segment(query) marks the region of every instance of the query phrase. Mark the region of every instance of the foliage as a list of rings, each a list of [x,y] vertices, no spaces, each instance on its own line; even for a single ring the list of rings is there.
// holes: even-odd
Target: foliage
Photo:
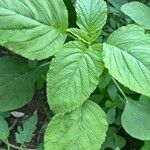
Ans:
[[[19,108],[28,103],[32,98],[34,94],[35,80],[35,70],[31,69],[26,62],[16,57],[12,57],[8,56],[10,57],[1,57],[0,60],[0,73],[1,77],[0,82],[0,98],[1,96],[0,104],[0,111],[8,111],[10,110]]]
[[[137,2],[130,2],[132,3],[128,3],[122,6],[122,11],[127,15],[131,17],[136,23],[140,25],[145,29],[150,29],[150,22],[149,18],[150,14],[150,8],[147,6],[141,3]]]
[[[108,0],[107,3],[103,0],[77,0],[73,1],[61,0],[12,0],[0,0],[0,45],[11,51],[11,56],[0,57],[0,62],[0,139],[9,147],[17,148],[17,146],[11,145],[8,140],[10,132],[10,128],[4,118],[6,112],[20,108],[31,101],[33,97],[35,88],[41,90],[44,86],[46,80],[46,85],[47,101],[51,110],[55,113],[46,130],[44,138],[44,148],[46,150],[54,149],[59,150],[97,150],[110,148],[116,150],[123,149],[126,145],[127,138],[124,135],[138,139],[142,141],[146,140],[150,140],[150,102],[150,36],[149,32],[150,26],[150,8],[148,3],[134,2],[128,2],[128,0]],[[25,121],[22,127],[19,126],[15,135],[16,142],[22,145],[17,149],[26,149],[25,144],[32,140],[38,119],[36,115]],[[146,141],[142,149],[146,149],[147,145]],[[40,147],[43,147],[41,143]]]
[[[1,132],[0,136],[0,140],[4,140],[8,138],[9,134],[9,130],[7,122],[6,122],[2,116],[0,116],[0,134]]]
[[[30,142],[32,138],[34,135],[33,133],[35,130],[36,125],[37,121],[38,120],[36,115],[34,116],[33,116],[26,121],[24,123],[22,128],[19,126],[15,135],[16,137],[16,141],[17,143],[21,143],[21,144],[26,142]]]
[[[21,144],[21,147],[16,147],[10,144],[8,140],[8,139],[10,132],[11,128],[9,128],[7,123],[3,117],[1,115],[0,118],[0,140],[1,140],[5,143],[6,143],[9,150],[10,147],[20,149],[18,150],[23,150],[25,149],[24,146],[25,143],[30,142],[34,135],[35,134],[33,134],[36,128],[37,119],[37,115],[34,115],[23,123],[23,127],[22,129],[19,125],[18,127],[18,131],[15,133],[16,137],[16,142]]]

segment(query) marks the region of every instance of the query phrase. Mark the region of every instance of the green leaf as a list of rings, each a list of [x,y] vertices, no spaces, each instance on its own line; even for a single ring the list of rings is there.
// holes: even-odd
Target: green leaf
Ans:
[[[113,102],[114,105],[120,109],[123,110],[126,102],[127,101],[118,94],[117,95],[117,96],[115,100]]]
[[[150,141],[146,141],[145,140],[144,145],[141,149],[142,150],[150,150]]]
[[[69,150],[96,150],[100,149],[102,143],[104,142],[106,134],[107,128],[106,116],[103,110],[95,103],[91,101],[86,101],[84,104],[75,110],[62,116],[60,114],[55,116],[50,123],[47,129],[45,136],[45,150],[55,149],[60,150],[64,150],[62,149]]]
[[[116,147],[115,150],[122,150],[118,147]]]
[[[113,124],[115,122],[116,116],[116,109],[114,108],[112,108],[108,110],[107,115],[107,121],[109,124]]]
[[[121,126],[121,122],[122,110],[120,109],[118,109],[116,119],[114,123],[116,125]]]
[[[0,116],[4,117],[2,118],[6,118],[10,117],[11,113],[9,112],[0,112]]]
[[[34,135],[35,134],[33,134],[36,128],[37,121],[38,119],[37,115],[35,115],[31,117],[26,121],[24,122],[23,127],[22,129],[20,126],[19,126],[16,133],[15,132],[16,142],[22,144],[26,142],[30,142],[32,139]]]
[[[112,78],[108,73],[107,69],[106,71],[105,69],[104,71],[101,76],[100,75],[98,87],[100,90],[106,88],[109,84]]]
[[[94,34],[98,35],[98,32],[100,35],[100,32],[106,22],[107,14],[107,6],[104,0],[76,0],[75,9],[76,7],[77,19],[77,24],[80,28],[81,29],[86,31],[89,35],[90,36],[94,35]]]
[[[1,115],[0,117],[0,140],[6,140],[8,138],[10,130],[9,132],[9,129],[8,124],[7,123]]]
[[[129,1],[127,0],[108,0],[111,4],[114,8],[115,6],[115,10],[120,10],[121,6]]]
[[[105,100],[105,107],[108,108],[113,107],[114,106],[113,102],[109,100]]]
[[[139,97],[139,101],[146,103],[149,103],[150,105],[150,97],[149,97],[142,95]]]
[[[134,25],[129,25],[125,27],[123,27],[112,33],[108,39],[107,44],[104,44],[104,60],[106,68],[108,68],[110,74],[117,80],[125,86],[131,89],[132,90],[147,96],[150,96],[150,44],[150,35],[145,34],[143,29],[141,27]]]
[[[37,0],[12,0],[14,1],[6,0],[2,0],[0,3],[0,45],[6,47],[16,53],[32,60],[36,59],[40,60],[48,57],[55,54],[57,51],[63,44],[65,40],[66,36],[63,32],[67,29],[68,23],[68,17],[66,8],[64,4],[63,0],[43,0],[45,1]]]
[[[44,142],[43,142],[38,145],[38,149],[36,150],[44,150]]]
[[[18,58],[14,57],[1,57],[0,60],[0,111],[7,111],[19,108],[31,101],[34,94],[35,78],[35,72],[31,70],[30,69],[25,62],[24,62]]]
[[[117,92],[117,87],[114,85],[112,84],[108,86],[107,91],[109,96],[111,100],[115,101],[116,100],[118,95]]]
[[[116,149],[114,148],[119,147],[121,150],[126,144],[126,140],[122,137],[118,135],[117,134],[117,128],[113,127],[109,127],[107,134],[107,136],[104,143],[103,142],[102,149],[112,148],[110,149]]]
[[[66,30],[75,36],[80,40],[86,43],[90,43],[94,41],[99,35],[99,31],[98,33],[96,33],[90,37],[88,33],[84,30],[83,30],[76,28],[68,28],[70,29]]]
[[[85,100],[89,98],[90,94],[95,90],[97,86],[99,81],[99,77],[103,71],[103,66],[101,50],[102,50],[102,45],[94,45],[87,48],[86,47],[83,43],[75,41],[76,42],[70,42],[64,45],[64,47],[61,52],[57,54],[55,59],[52,61],[50,69],[47,76],[47,89],[48,101],[51,108],[55,113],[63,113],[68,112],[80,106]]]
[[[128,3],[122,6],[121,8],[124,13],[133,19],[136,23],[140,25],[144,28],[146,29],[150,29],[150,7],[146,6],[146,5],[139,2],[131,2],[129,3]]]
[[[101,102],[104,97],[102,94],[94,94],[90,96],[89,99],[89,100],[93,101],[98,104]]]
[[[142,140],[150,140],[150,108],[150,104],[139,102],[132,100],[128,100],[126,103],[126,105],[122,115],[122,125],[123,127],[126,131],[128,133],[133,137]]]
[[[39,65],[37,69],[36,76],[36,88],[37,90],[41,90],[45,88],[46,78],[46,76],[50,66],[50,62],[46,62],[48,61],[44,62],[42,63],[44,64]]]

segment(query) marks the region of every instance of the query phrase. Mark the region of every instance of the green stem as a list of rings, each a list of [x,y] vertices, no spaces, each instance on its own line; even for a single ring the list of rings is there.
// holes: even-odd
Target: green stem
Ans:
[[[34,149],[28,149],[23,147],[19,147],[9,143],[8,145],[13,148],[20,150],[36,150]]]
[[[23,149],[24,144],[22,143],[20,147],[20,150],[24,150]]]
[[[127,102],[128,100],[128,98],[127,97],[117,82],[113,77],[112,79],[121,93],[126,100]]]
[[[8,150],[10,150],[10,147],[8,139],[7,138],[4,140],[3,141],[7,146]]]
[[[10,145],[8,144],[7,146],[8,150],[10,150]]]
[[[78,40],[78,38],[68,32],[66,32],[67,36],[68,36],[73,39],[76,40]]]
[[[19,119],[16,119],[10,128],[10,130],[13,130],[18,120]]]
[[[9,144],[9,148],[10,147],[20,150],[20,147],[13,145],[9,143],[8,146]]]
[[[20,150],[37,150],[35,149],[28,149],[23,147],[23,144],[21,147],[17,146],[14,145],[8,142],[8,140],[6,140],[3,142],[7,145],[8,149],[8,150],[12,150],[10,149],[12,148]]]

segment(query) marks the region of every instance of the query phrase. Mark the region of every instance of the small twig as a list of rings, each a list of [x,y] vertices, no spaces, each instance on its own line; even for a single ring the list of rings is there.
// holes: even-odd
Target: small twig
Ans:
[[[18,119],[15,119],[15,120],[10,128],[10,130],[13,130],[15,127],[17,123]]]
[[[16,146],[8,142],[10,141],[6,140],[4,141],[3,142],[7,145],[8,149],[8,150],[12,150],[10,149],[12,148],[20,150],[37,150],[35,149],[30,149],[23,147]]]
[[[112,79],[121,93],[126,100],[127,102],[128,100],[128,98],[123,91],[117,82],[113,77]]]

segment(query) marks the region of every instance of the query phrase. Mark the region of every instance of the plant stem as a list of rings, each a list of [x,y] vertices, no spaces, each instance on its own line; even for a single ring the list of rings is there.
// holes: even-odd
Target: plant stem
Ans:
[[[7,146],[8,150],[10,150],[10,145],[8,144]]]
[[[7,141],[2,141],[7,145],[8,149],[8,150],[12,150],[10,149],[12,148],[20,150],[37,150],[35,149],[31,149],[23,148],[25,147],[21,146],[22,147],[16,146],[12,144]]]
[[[35,149],[28,149],[23,147],[19,147],[9,143],[8,145],[10,145],[8,146],[19,150],[37,150]]]
[[[20,150],[24,150],[23,149],[24,144],[22,143],[20,147]]]
[[[10,130],[13,130],[18,120],[19,119],[16,119],[10,128]]]
[[[123,91],[117,82],[113,77],[112,79],[121,93],[126,100],[127,102],[128,100],[128,98]]]
[[[20,148],[20,147],[13,145],[9,143],[8,142],[9,147],[11,147],[19,150]]]
[[[7,138],[4,140],[3,141],[7,146],[8,150],[10,150],[10,147],[8,139]]]
[[[78,40],[78,38],[68,32],[65,33],[71,38],[75,40]]]

